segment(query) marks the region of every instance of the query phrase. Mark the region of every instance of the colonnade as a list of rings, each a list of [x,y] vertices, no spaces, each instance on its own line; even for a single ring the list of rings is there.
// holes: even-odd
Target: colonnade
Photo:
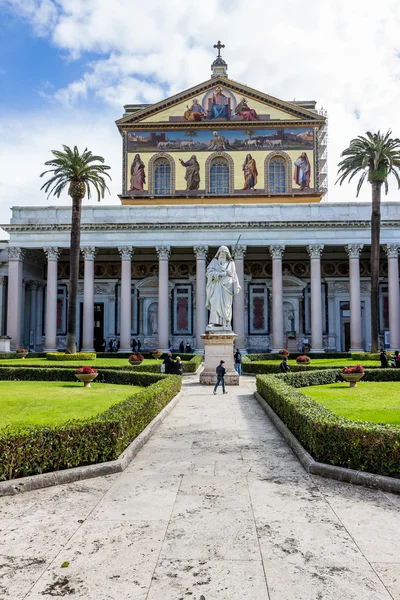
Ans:
[[[8,304],[7,309],[7,334],[12,337],[12,348],[20,347],[22,339],[23,275],[24,249],[9,246]],[[311,288],[311,352],[323,352],[323,319],[321,301],[321,257],[324,248],[324,244],[309,244],[307,250],[310,260]],[[362,351],[360,276],[359,260],[363,244],[348,244],[345,248],[349,258],[350,298],[350,323],[351,351]],[[284,245],[270,245],[269,250],[272,260],[272,352],[277,351],[284,346],[283,313],[282,261],[285,250]],[[47,269],[45,351],[54,351],[57,347],[57,264],[61,249],[57,247],[46,247]],[[400,348],[400,304],[398,254],[399,244],[387,244],[385,248],[388,259],[389,320],[391,349]],[[168,282],[168,268],[171,246],[156,246],[159,263],[158,299],[158,347],[166,351],[169,346],[169,314],[170,308]],[[118,247],[121,258],[121,304],[120,351],[129,352],[131,347],[131,264],[134,248],[130,246]],[[82,350],[86,351],[93,350],[94,288],[94,262],[96,255],[96,247],[83,247],[82,251],[84,259],[84,286]],[[205,301],[206,297],[206,262],[208,247],[203,245],[193,247],[196,263],[196,349],[204,347],[200,335],[205,331],[206,319]],[[238,337],[236,346],[245,350],[245,298],[242,292],[234,298],[233,311],[233,328]],[[241,245],[235,249],[235,264],[240,286],[244,290],[244,260],[247,246]],[[32,308],[32,315],[37,306],[37,302]]]

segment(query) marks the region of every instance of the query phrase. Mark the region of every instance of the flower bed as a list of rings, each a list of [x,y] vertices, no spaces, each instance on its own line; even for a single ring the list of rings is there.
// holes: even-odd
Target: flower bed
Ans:
[[[343,375],[344,374],[363,374],[365,371],[362,365],[360,364],[356,364],[358,365],[354,365],[346,367],[342,370]]]
[[[394,477],[400,477],[400,427],[374,424],[360,421],[353,421],[337,416],[320,404],[294,388],[339,382],[341,378],[341,369],[332,369],[312,372],[290,373],[285,375],[269,376],[261,375],[257,376],[257,390],[314,459],[319,462]],[[400,381],[400,369],[374,369],[365,371],[365,381]]]
[[[296,363],[299,364],[310,364],[311,360],[309,356],[305,355],[301,355],[296,358]]]
[[[46,359],[54,361],[63,361],[94,360],[96,359],[96,352],[91,352],[70,354],[59,352],[52,353],[48,352],[50,353],[46,353]]]
[[[181,378],[177,377],[127,371],[116,371],[104,369],[98,374],[102,383],[127,384],[147,387],[143,391],[113,406],[95,417],[80,421],[72,421],[60,426],[36,426],[25,429],[6,427],[0,431],[0,480],[4,480],[85,465],[94,464],[116,459],[121,453],[143,430],[154,418],[176,395],[180,391]],[[25,369],[21,367],[0,367],[0,380],[75,381],[74,369],[65,368],[60,369]]]

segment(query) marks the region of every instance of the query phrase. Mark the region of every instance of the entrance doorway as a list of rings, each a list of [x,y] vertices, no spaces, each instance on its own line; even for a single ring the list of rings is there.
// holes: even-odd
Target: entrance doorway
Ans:
[[[104,338],[104,303],[98,302],[94,304],[94,312],[93,335],[93,339],[94,349],[97,353],[103,351],[102,343]],[[81,301],[80,306],[80,325],[79,345],[80,349],[82,348],[83,330],[83,304]]]

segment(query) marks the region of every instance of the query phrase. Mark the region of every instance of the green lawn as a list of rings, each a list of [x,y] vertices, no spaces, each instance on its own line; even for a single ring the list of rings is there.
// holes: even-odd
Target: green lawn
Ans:
[[[83,384],[77,380],[76,382],[10,381],[0,381],[0,428],[9,425],[23,427],[31,425],[50,425],[61,424],[72,419],[83,419],[94,416],[112,406],[141,391],[142,387],[136,386],[92,383],[90,388],[84,388]]]
[[[300,388],[303,393],[312,398],[339,416],[352,420],[360,420],[374,423],[400,425],[400,382],[359,382],[356,388],[350,388],[348,382],[338,383]]]
[[[65,366],[74,367],[85,365],[95,366],[96,368],[101,367],[125,366],[129,367],[129,362],[127,358],[100,358],[93,360],[89,360],[81,359],[77,361],[58,361],[48,360],[45,358],[27,358],[23,359],[0,359],[0,366],[28,366],[32,365],[46,367],[47,365],[65,367]],[[152,365],[156,364],[160,365],[164,361],[152,359],[145,359],[140,365]]]

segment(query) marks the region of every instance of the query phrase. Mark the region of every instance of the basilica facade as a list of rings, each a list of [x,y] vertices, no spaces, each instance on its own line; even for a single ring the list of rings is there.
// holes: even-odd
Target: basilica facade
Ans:
[[[287,102],[228,79],[226,62],[219,55],[213,63],[211,79],[154,105],[127,105],[123,117],[116,122],[123,149],[121,205],[83,207],[77,333],[78,347],[83,350],[100,350],[116,338],[120,351],[130,351],[132,339],[140,340],[143,348],[177,348],[182,340],[199,352],[204,346],[201,338],[209,318],[205,307],[206,267],[221,244],[231,246],[242,291],[233,300],[233,327],[241,350],[265,352],[282,348],[310,352],[368,350],[371,342],[370,321],[370,204],[353,202],[337,203],[325,200],[327,189],[327,116],[313,101]],[[11,336],[11,346],[50,351],[65,348],[69,268],[70,209],[66,207],[21,207],[13,207],[11,222],[4,226],[11,239],[0,244],[0,334]],[[400,241],[400,206],[390,202],[382,204],[380,306],[381,342],[394,349],[400,348],[398,248]]]

